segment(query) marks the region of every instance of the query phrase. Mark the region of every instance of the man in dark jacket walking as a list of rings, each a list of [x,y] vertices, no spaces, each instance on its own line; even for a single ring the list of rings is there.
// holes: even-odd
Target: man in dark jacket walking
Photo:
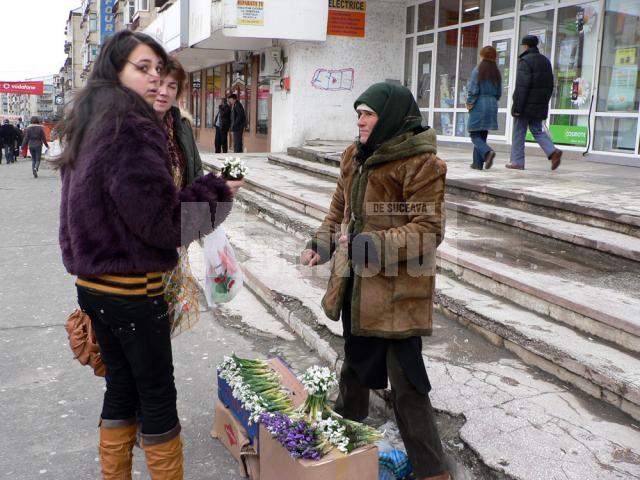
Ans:
[[[562,152],[556,148],[547,132],[543,127],[542,122],[548,117],[549,105],[553,90],[553,74],[550,61],[537,49],[539,39],[533,35],[527,35],[522,40],[523,53],[519,57],[515,90],[513,96],[512,114],[514,118],[510,164],[506,164],[506,168],[523,170],[525,161],[525,136],[528,128],[551,162],[551,169],[554,170],[560,165]]]
[[[241,103],[237,101],[237,94],[231,94],[228,96],[228,100],[231,110],[231,129],[233,134],[234,152],[239,153],[243,153],[243,135],[246,124],[246,118],[245,111]]]
[[[15,144],[18,136],[16,130],[10,123],[8,119],[5,119],[2,126],[0,128],[0,134],[1,146],[4,148],[6,159],[7,164],[15,162],[14,152]]]
[[[215,153],[227,153],[228,149],[228,134],[231,122],[231,109],[225,100],[219,106],[214,122],[216,132],[215,135]]]

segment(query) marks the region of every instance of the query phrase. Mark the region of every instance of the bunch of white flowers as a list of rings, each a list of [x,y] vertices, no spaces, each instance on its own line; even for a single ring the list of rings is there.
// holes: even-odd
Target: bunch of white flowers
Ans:
[[[317,431],[319,433],[330,443],[343,453],[348,453],[349,440],[346,434],[345,427],[337,420],[331,417],[318,421],[316,425]]]
[[[299,379],[310,395],[326,395],[330,389],[336,386],[338,382],[335,373],[331,371],[328,367],[322,367],[315,365],[306,370],[305,372]]]
[[[237,157],[232,156],[230,157],[225,157],[224,163],[221,171],[224,178],[230,180],[239,180],[248,174],[248,169],[244,163],[241,159]]]

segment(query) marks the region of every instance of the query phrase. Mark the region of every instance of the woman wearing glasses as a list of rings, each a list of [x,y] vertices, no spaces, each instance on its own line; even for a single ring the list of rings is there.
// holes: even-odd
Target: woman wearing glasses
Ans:
[[[76,277],[79,306],[90,316],[107,370],[105,395],[101,414],[99,451],[103,479],[131,478],[132,449],[136,439],[136,410],[140,412],[140,441],[152,479],[183,479],[183,461],[173,371],[169,319],[162,289],[162,272],[172,269],[178,260],[177,248],[207,233],[224,219],[230,210],[231,191],[225,180],[210,174],[197,179],[178,192],[173,178],[166,134],[153,109],[168,58],[162,47],[149,36],[126,30],[111,36],[101,49],[87,86],[76,96],[63,128],[62,139],[65,149],[58,162],[63,180],[60,219],[60,241],[64,266]]]

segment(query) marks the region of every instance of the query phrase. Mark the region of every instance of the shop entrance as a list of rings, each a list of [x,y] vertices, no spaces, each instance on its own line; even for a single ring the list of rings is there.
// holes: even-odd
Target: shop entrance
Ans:
[[[502,95],[498,105],[498,124],[499,128],[496,132],[491,132],[490,139],[505,140],[511,137],[511,122],[506,122],[510,115],[510,110],[512,98],[512,92],[511,85],[513,84],[515,72],[513,72],[511,68],[513,53],[513,36],[510,32],[509,34],[492,34],[490,37],[490,45],[496,49],[497,53],[496,63],[502,78]]]
[[[416,99],[422,115],[428,125],[433,125],[432,102],[433,83],[435,79],[433,73],[432,63],[433,57],[433,45],[421,46],[417,49],[415,58],[416,64],[413,69],[417,78],[413,80],[416,87]]]

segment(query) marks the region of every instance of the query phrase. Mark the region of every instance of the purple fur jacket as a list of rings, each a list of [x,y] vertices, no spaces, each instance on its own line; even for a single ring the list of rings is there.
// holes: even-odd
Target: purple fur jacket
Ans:
[[[103,122],[104,128],[83,144],[73,165],[61,168],[62,186],[59,238],[64,265],[70,274],[89,277],[105,274],[123,274],[168,271],[176,265],[178,256],[176,247],[186,245],[222,222],[230,212],[232,197],[225,180],[212,174],[201,177],[179,192],[170,173],[166,134],[158,124],[131,114],[122,121],[117,140],[113,142],[116,120]]]

